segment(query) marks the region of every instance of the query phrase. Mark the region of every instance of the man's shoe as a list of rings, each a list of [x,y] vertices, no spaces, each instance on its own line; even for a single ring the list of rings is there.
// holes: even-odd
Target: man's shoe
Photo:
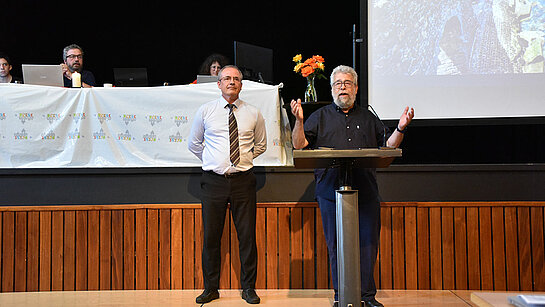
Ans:
[[[260,303],[260,299],[258,295],[256,293],[254,289],[246,289],[242,291],[242,299],[244,299],[247,303],[252,304],[258,304]]]
[[[201,304],[207,303],[211,301],[219,298],[219,294],[218,290],[209,290],[205,289],[202,294],[197,297],[196,299],[196,303]]]
[[[371,298],[369,299],[365,299],[361,301],[361,307],[384,307],[384,305],[376,300],[375,298]]]

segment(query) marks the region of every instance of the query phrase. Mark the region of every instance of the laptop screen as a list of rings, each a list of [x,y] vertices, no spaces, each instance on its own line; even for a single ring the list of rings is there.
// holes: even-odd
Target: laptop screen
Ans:
[[[23,79],[25,84],[43,85],[54,86],[64,86],[62,69],[60,65],[44,65],[26,64],[22,64]]]
[[[148,86],[147,72],[147,68],[113,68],[114,73],[115,85],[118,87],[133,87]]]

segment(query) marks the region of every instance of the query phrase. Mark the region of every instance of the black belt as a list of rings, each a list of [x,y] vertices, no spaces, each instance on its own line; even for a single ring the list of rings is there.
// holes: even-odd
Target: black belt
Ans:
[[[240,176],[248,173],[254,170],[252,168],[246,171],[245,171],[230,173],[219,174],[213,171],[209,170],[203,170],[203,172],[209,174],[226,178],[230,178]]]

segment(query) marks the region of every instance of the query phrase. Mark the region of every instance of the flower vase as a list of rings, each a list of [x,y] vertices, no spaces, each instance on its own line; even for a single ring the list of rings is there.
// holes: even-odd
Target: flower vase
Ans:
[[[315,76],[313,75],[307,77],[307,86],[305,92],[305,102],[317,102],[317,96],[314,83]]]

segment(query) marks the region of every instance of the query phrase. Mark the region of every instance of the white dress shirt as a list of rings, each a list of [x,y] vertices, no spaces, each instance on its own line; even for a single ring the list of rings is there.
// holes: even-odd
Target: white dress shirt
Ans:
[[[198,110],[193,121],[188,144],[188,149],[202,161],[202,169],[206,171],[213,171],[220,175],[246,171],[253,167],[253,159],[265,152],[267,145],[265,123],[264,118],[257,108],[248,104],[238,98],[234,103],[236,107],[233,109],[237,122],[239,137],[240,157],[240,161],[236,167],[230,162],[229,117],[229,112],[228,103],[222,96],[220,98],[202,105]]]

